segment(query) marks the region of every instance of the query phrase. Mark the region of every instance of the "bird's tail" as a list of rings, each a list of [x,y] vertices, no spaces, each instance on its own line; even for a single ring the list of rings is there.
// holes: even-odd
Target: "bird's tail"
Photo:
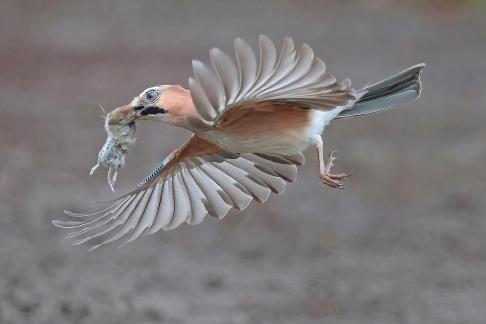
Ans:
[[[362,89],[357,91],[357,95],[361,98],[349,109],[342,111],[337,118],[344,118],[370,114],[386,110],[413,100],[420,96],[421,89],[420,72],[425,66],[424,62],[411,67],[397,74],[377,83],[367,86]]]

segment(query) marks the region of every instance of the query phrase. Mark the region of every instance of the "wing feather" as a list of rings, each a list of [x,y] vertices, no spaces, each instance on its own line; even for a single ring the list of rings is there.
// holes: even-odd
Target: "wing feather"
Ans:
[[[172,176],[168,176],[164,182],[164,185],[160,202],[155,220],[153,224],[147,233],[152,234],[162,229],[169,224],[173,216],[175,206],[173,190],[173,180]]]
[[[254,163],[246,159],[237,159],[235,160],[231,160],[228,162],[248,172],[249,176],[252,180],[268,187],[275,193],[279,194],[282,193],[285,188],[285,181],[277,176],[277,174],[270,170],[264,168],[260,168],[256,167]]]
[[[142,198],[132,213],[119,230],[113,241],[122,236],[126,235],[130,235],[135,229],[142,219],[142,218],[145,213],[154,190],[154,187],[149,187],[145,193],[144,193]]]
[[[268,199],[272,191],[264,184],[259,181],[253,181],[248,173],[244,170],[235,166],[228,162],[223,162],[221,163],[212,163],[214,166],[227,174],[237,181],[238,183],[243,189],[248,191],[258,202],[263,203]]]
[[[232,205],[239,210],[244,210],[251,203],[252,197],[246,193],[236,186],[235,180],[229,177],[229,176],[222,172],[211,164],[205,163],[200,166],[200,169],[204,171],[212,180],[218,184],[221,188],[229,197],[233,203]]]
[[[87,221],[83,224],[75,227],[78,228],[82,228],[81,230],[69,233],[67,237],[69,238],[81,235],[93,229],[109,224],[115,220],[118,216],[124,212],[135,198],[135,194],[128,199],[124,201],[118,206],[111,211],[106,213],[99,217],[89,221]]]
[[[194,104],[197,108],[198,112],[204,120],[211,120],[217,117],[217,112],[215,108],[211,103],[203,89],[199,81],[191,78],[189,80],[189,87]]]
[[[287,92],[295,88],[294,84],[302,78],[307,74],[308,74],[311,67],[314,59],[314,55],[313,51],[310,46],[304,43],[299,50],[295,63],[292,70],[289,73],[285,74],[283,79],[272,87],[259,93],[262,95],[274,93],[277,91],[282,90]]]
[[[278,55],[274,44],[266,35],[259,35],[259,52],[260,56],[258,62],[252,49],[242,38],[235,39],[234,46],[236,65],[232,58],[218,48],[211,49],[210,54],[212,70],[199,61],[193,61],[194,78],[189,78],[189,86],[195,107],[201,118],[201,122],[197,124],[207,127],[215,127],[226,111],[231,108],[242,107],[264,101],[285,101],[311,108],[323,110],[330,110],[337,106],[344,106],[356,100],[355,91],[349,82],[338,83],[335,77],[326,72],[326,66],[323,61],[316,57],[311,47],[304,42],[297,51],[293,39],[286,36],[283,41],[281,49]]]
[[[220,219],[224,217],[229,210],[230,210],[232,206],[228,204],[218,192],[222,190],[216,183],[201,171],[198,167],[188,169],[195,180],[198,184],[202,191],[206,196],[208,200],[210,207],[209,213],[214,216]]]
[[[190,224],[199,224],[208,214],[219,219],[223,218],[233,207],[239,210],[247,208],[253,199],[259,202],[265,202],[272,192],[277,193],[283,192],[287,181],[296,180],[297,166],[305,163],[302,154],[286,156],[263,154],[237,154],[229,152],[194,135],[190,140],[173,153],[141,182],[138,188],[115,200],[106,207],[92,213],[75,213],[66,211],[66,215],[74,220],[63,221],[55,220],[54,225],[71,230],[68,235],[75,245],[87,243],[91,250],[118,240],[124,244],[145,235],[159,231],[172,229],[186,222]]]
[[[297,167],[293,164],[286,164],[287,161],[282,159],[284,161],[280,162],[279,160],[265,159],[264,157],[254,154],[249,155],[245,155],[249,160],[254,162],[256,167],[262,168],[262,167],[266,170],[271,170],[279,176],[287,181],[292,182],[296,180],[296,175]]]
[[[268,37],[264,35],[259,35],[260,60],[257,79],[250,95],[254,95],[255,91],[259,89],[263,83],[264,83],[272,76],[271,72],[274,70],[277,59],[277,52],[274,44]]]
[[[287,73],[293,69],[296,64],[295,57],[296,56],[295,45],[292,38],[285,36],[283,42],[282,47],[279,58],[275,67],[270,77],[259,90],[258,94],[264,93],[264,91],[273,86],[279,81],[283,79],[287,74]]]
[[[210,56],[213,67],[221,82],[225,92],[225,102],[234,102],[238,94],[239,88],[239,78],[238,71],[232,59],[224,52],[218,48],[213,48],[210,52]]]
[[[215,72],[203,63],[197,60],[192,60],[193,71],[195,76],[211,105],[216,112],[220,112],[224,107],[225,103],[225,90],[220,80],[217,76]]]
[[[198,224],[202,222],[205,217],[208,213],[206,206],[207,204],[207,200],[206,196],[202,191],[192,176],[186,168],[185,168],[181,170],[182,177],[188,191],[190,201],[191,205],[191,217],[188,221],[189,224]]]
[[[113,230],[122,224],[128,214],[127,211],[130,213],[138,204],[140,200],[143,193],[141,192],[134,196],[132,201],[124,206],[124,208],[120,210],[111,217],[89,228],[87,232],[91,231],[92,233],[81,238],[73,242],[74,245],[85,243],[90,240],[101,236]],[[106,226],[103,230],[98,230],[99,227]],[[82,234],[86,234],[84,231]]]
[[[236,99],[236,101],[247,96],[248,95],[248,91],[253,85],[256,79],[257,69],[257,62],[253,51],[251,47],[241,38],[237,38],[234,42],[234,48],[238,67],[239,75],[239,82],[240,86],[239,93]]]
[[[126,242],[127,243],[132,241],[143,235],[150,227],[154,222],[158,207],[160,202],[161,190],[163,186],[162,182],[157,182],[153,190],[150,198],[147,204],[147,208],[145,212],[141,215],[140,220],[137,225],[132,232]]]
[[[131,232],[140,218],[141,215],[144,211],[150,194],[148,189],[146,192],[140,192],[137,198],[135,203],[128,208],[125,212],[126,216],[118,220],[118,219],[107,228],[103,231],[90,238],[102,237],[105,234],[110,233],[109,237],[98,244],[92,246],[90,249],[94,250],[95,249],[102,245],[105,245],[115,241],[126,235],[127,233]],[[109,232],[113,230],[113,233]]]

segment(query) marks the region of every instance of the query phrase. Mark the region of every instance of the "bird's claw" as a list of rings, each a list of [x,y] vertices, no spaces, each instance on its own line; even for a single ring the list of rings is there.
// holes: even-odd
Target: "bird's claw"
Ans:
[[[328,163],[326,165],[324,171],[325,172],[320,175],[320,177],[323,183],[333,188],[342,189],[346,189],[343,185],[341,180],[343,180],[351,176],[351,174],[342,173],[338,174],[335,174],[331,173],[331,169],[334,165],[334,161],[338,158],[333,155],[337,152],[337,150],[333,150],[329,155]]]

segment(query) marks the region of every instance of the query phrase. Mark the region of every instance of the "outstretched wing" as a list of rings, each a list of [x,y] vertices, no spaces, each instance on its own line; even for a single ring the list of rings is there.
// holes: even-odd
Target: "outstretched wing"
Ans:
[[[162,229],[167,230],[175,228],[183,223],[198,224],[209,214],[220,219],[224,217],[232,207],[242,210],[248,206],[253,198],[261,203],[267,200],[271,192],[280,193],[284,190],[286,181],[295,181],[298,166],[304,163],[304,155],[286,156],[255,154],[234,154],[223,150],[217,146],[195,135],[157,166],[153,172],[141,182],[138,188],[115,200],[107,207],[92,213],[84,214],[64,212],[73,219],[69,221],[52,221],[56,226],[73,230],[67,237],[76,239],[72,244],[80,244],[88,242],[91,246],[90,250],[122,238],[128,243],[141,236],[154,233]]]
[[[323,110],[329,110],[337,106],[344,106],[351,100],[355,100],[355,92],[348,79],[338,83],[333,75],[326,72],[326,66],[324,62],[315,56],[310,46],[304,43],[297,51],[293,41],[289,36],[284,38],[282,48],[278,57],[275,46],[267,36],[260,35],[259,40],[260,57],[258,63],[250,46],[242,38],[237,38],[234,42],[234,47],[236,58],[236,65],[231,57],[218,48],[211,49],[210,54],[212,68],[197,60],[192,61],[194,77],[189,78],[189,87],[194,104],[204,123],[208,126],[214,126],[224,112],[233,107],[240,107],[257,102],[268,101],[280,101],[291,102],[301,106]]]

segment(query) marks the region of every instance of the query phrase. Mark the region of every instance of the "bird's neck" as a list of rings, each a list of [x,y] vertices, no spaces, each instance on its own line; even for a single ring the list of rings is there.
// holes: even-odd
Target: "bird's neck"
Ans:
[[[191,130],[191,126],[187,123],[187,118],[193,117],[194,118],[199,118],[199,114],[198,114],[191,97],[190,91],[186,89],[179,85],[174,85],[168,87],[164,92],[164,99],[162,103],[162,107],[167,107],[170,113],[170,120],[168,120],[169,123],[179,127],[182,127]]]

